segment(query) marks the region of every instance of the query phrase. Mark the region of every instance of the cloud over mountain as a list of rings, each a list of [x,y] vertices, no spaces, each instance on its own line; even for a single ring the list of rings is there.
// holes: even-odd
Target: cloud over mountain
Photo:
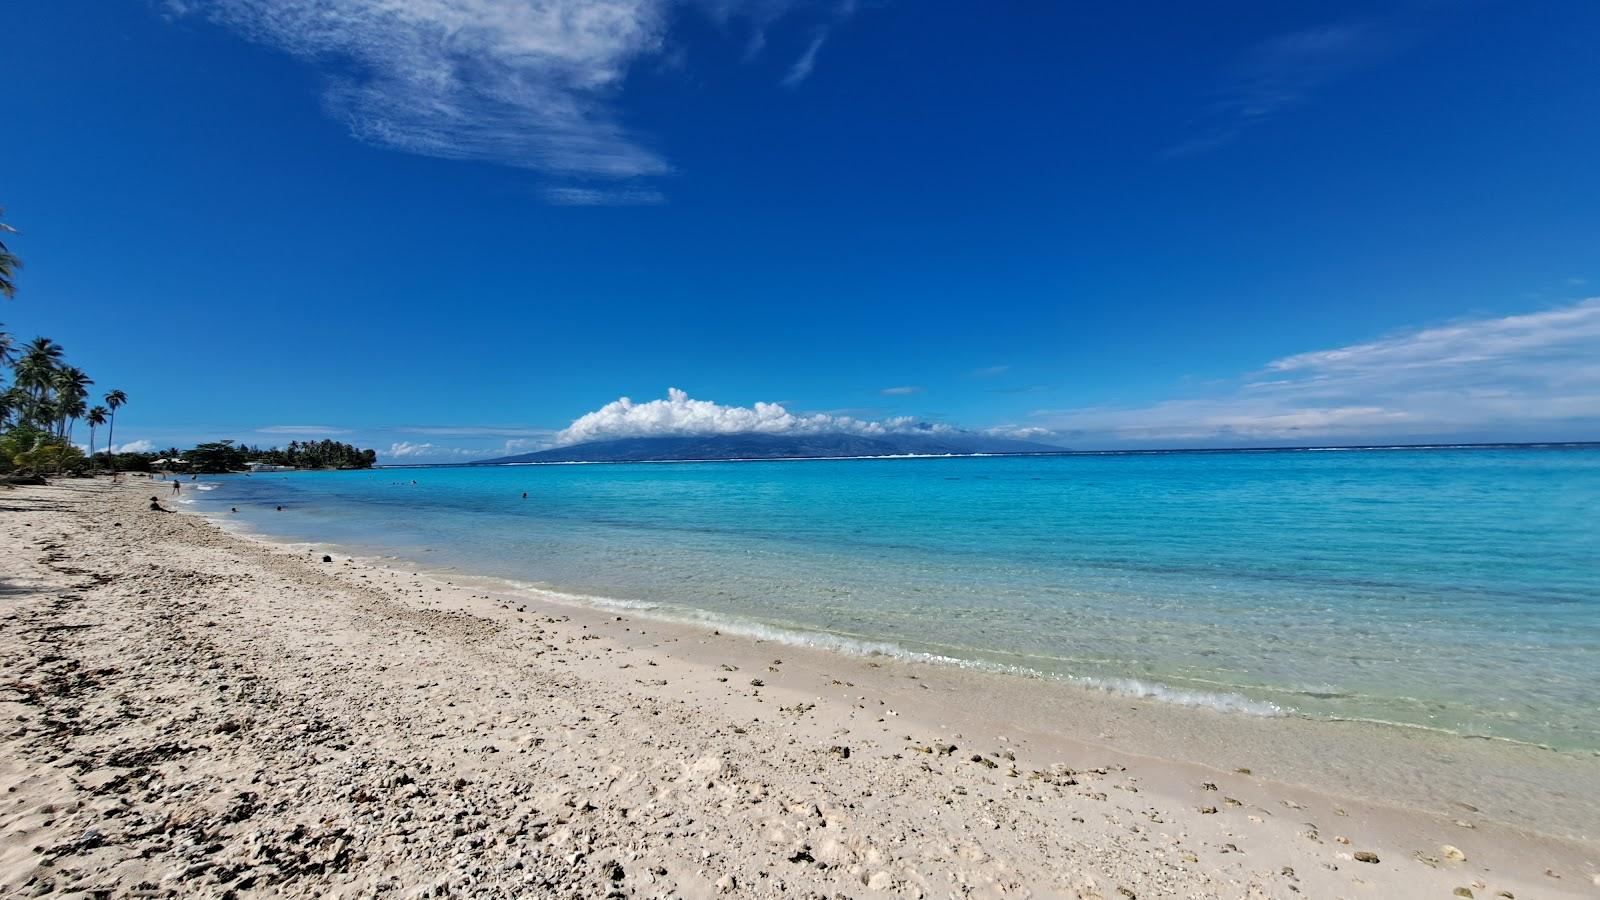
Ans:
[[[872,436],[896,434],[951,432],[958,430],[946,425],[921,422],[911,417],[894,417],[877,421],[822,413],[794,414],[780,404],[757,402],[752,407],[730,406],[691,398],[682,389],[670,388],[667,398],[638,403],[625,396],[581,417],[555,436],[554,446],[627,437],[694,436],[729,434],[812,434],[841,433]]]

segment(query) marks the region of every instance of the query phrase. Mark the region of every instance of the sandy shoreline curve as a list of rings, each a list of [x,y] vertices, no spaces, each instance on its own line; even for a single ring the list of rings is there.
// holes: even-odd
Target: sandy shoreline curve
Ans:
[[[151,482],[99,480],[0,490],[0,699],[0,894],[26,896],[513,896],[1306,897],[1600,897],[1600,758],[1363,725],[1256,717],[1180,707],[982,672],[780,644],[514,593],[486,580],[286,547],[226,532],[196,516],[148,511]]]

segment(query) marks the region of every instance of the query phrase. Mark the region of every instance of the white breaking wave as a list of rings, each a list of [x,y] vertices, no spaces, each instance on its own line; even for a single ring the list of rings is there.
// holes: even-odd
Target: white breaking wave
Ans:
[[[1159,683],[1127,678],[1103,678],[1067,676],[1067,680],[1088,687],[1121,695],[1158,700],[1183,706],[1204,708],[1263,716],[1281,716],[1291,711],[1271,702],[1253,700],[1237,693],[1217,693],[1173,688]]]

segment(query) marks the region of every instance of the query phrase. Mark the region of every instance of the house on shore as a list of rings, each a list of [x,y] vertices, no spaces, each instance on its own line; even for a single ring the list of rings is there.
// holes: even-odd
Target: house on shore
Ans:
[[[279,465],[255,461],[245,463],[245,467],[250,473],[267,472],[277,472],[296,471],[298,467]]]

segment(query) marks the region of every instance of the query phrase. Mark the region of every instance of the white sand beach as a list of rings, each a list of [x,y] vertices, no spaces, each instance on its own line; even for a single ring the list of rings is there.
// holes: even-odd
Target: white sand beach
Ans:
[[[1061,684],[791,646],[509,594],[478,581],[232,535],[196,516],[148,511],[149,482],[80,480],[0,491],[0,887],[6,896],[569,897],[1446,897],[1600,897],[1600,759],[1376,726],[1247,716],[1108,695]]]

